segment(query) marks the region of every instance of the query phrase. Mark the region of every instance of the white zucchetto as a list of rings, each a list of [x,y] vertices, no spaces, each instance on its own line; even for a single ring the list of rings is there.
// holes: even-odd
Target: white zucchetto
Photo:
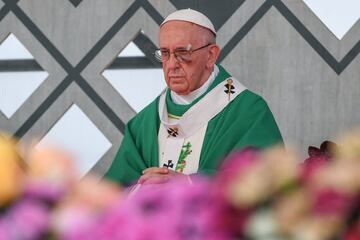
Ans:
[[[184,21],[190,22],[198,25],[208,29],[216,35],[216,32],[214,26],[208,17],[204,15],[204,14],[197,11],[189,8],[190,9],[184,9],[176,11],[167,16],[160,26],[164,25],[165,23],[173,20]]]

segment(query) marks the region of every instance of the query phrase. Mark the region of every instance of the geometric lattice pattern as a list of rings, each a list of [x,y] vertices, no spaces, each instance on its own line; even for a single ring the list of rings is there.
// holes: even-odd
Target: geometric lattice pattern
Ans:
[[[68,0],[74,5],[72,6],[76,7],[84,0]]]
[[[33,57],[30,52],[26,49],[16,37],[14,34],[9,34],[9,36],[2,42],[0,42],[0,60],[4,60],[23,59],[33,59]]]
[[[0,65],[3,65],[0,69],[1,88],[0,89],[0,114],[3,113],[9,120],[20,107],[35,91],[47,77],[48,73],[42,71],[36,67],[32,69],[34,71],[26,71],[26,69],[21,70],[15,66],[20,65],[31,65],[36,66],[38,65],[31,54],[16,37],[14,34],[10,34],[0,45]]]
[[[338,39],[342,39],[349,30],[360,18],[360,9],[359,2],[355,0],[332,1],[320,0],[303,0],[316,15],[336,36]]]
[[[76,162],[76,165],[80,176],[84,176],[110,148],[111,144],[108,140],[94,124],[78,106],[74,103],[59,120],[41,140],[37,146],[40,147],[56,143],[61,145],[63,149],[72,154]],[[86,151],[81,151],[82,149],[86,149]]]
[[[23,141],[36,137],[43,138],[60,120],[74,103],[112,145],[97,155],[97,159],[86,170],[104,173],[115,155],[122,138],[125,124],[137,111],[122,93],[124,87],[116,84],[117,79],[110,79],[105,72],[126,70],[127,71],[160,70],[161,66],[156,62],[152,53],[156,49],[158,29],[165,16],[176,9],[189,7],[197,9],[207,14],[214,23],[218,33],[217,40],[222,49],[219,62],[246,86],[265,97],[275,116],[286,142],[296,144],[301,150],[311,144],[317,145],[324,139],[331,139],[339,133],[360,124],[360,112],[357,105],[360,99],[359,79],[360,73],[360,21],[353,22],[341,39],[337,38],[324,23],[304,1],[284,0],[240,0],[218,1],[196,0],[183,1],[179,0],[109,0],[105,1],[91,0],[82,1],[78,0],[55,1],[41,0],[35,1],[1,0],[0,5],[0,43],[4,40],[9,33],[13,33],[33,56],[35,60],[15,62],[0,60],[0,71],[23,69],[34,71],[45,70],[49,76],[9,119],[0,114],[0,127],[8,131]],[[121,56],[121,51],[131,42],[144,54],[135,56]]]
[[[20,107],[30,96],[39,86],[45,79],[49,75],[45,72],[24,72],[6,73],[0,72],[0,77],[2,86],[0,90],[0,110],[9,120],[13,115]]]

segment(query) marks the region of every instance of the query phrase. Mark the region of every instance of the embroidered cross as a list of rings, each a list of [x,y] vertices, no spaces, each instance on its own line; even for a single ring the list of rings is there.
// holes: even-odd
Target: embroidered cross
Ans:
[[[169,168],[173,168],[174,164],[173,165],[172,160],[168,160],[168,162],[166,165],[164,162],[163,167]]]
[[[235,93],[234,89],[236,88],[233,85],[233,81],[232,79],[228,79],[227,82],[228,83],[224,85],[226,88],[227,89],[223,91],[227,94],[228,94],[228,98],[230,102],[230,98],[231,94]]]
[[[167,129],[168,135],[169,133],[168,137],[173,136],[174,137],[178,137],[176,136],[180,133],[178,133],[178,128],[176,127],[172,128]]]

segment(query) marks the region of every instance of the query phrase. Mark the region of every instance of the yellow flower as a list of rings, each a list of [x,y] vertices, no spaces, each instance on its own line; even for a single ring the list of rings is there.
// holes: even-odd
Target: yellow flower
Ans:
[[[34,148],[31,150],[27,160],[29,166],[27,174],[27,181],[30,183],[34,182],[37,183],[44,183],[49,184],[55,187],[63,188],[69,190],[78,179],[78,176],[73,163],[73,158],[67,153],[57,148],[49,147],[42,149],[38,149]]]
[[[13,200],[18,195],[21,190],[22,186],[22,176],[23,172],[20,166],[20,158],[16,150],[15,141],[11,140],[12,139],[8,140],[4,137],[0,137],[0,207],[5,205]]]
[[[235,177],[229,185],[228,192],[228,197],[230,202],[235,206],[241,208],[245,208],[252,207],[260,203],[269,197],[271,193],[271,183],[269,180],[269,175],[264,163],[259,161],[247,167],[246,172],[240,175]]]
[[[119,200],[120,194],[120,188],[117,184],[103,180],[101,180],[94,176],[88,175],[81,180],[78,184],[76,184],[72,192],[65,201],[66,202],[71,205],[71,204],[80,206],[88,208],[93,211],[101,211],[106,208],[115,204]]]
[[[355,194],[360,191],[360,165],[359,163],[343,161],[335,161],[325,166],[318,170],[316,174],[312,178],[312,183],[311,188],[316,190],[329,188],[334,189],[338,191],[351,194]]]
[[[279,227],[280,232],[287,235],[294,231],[296,227],[303,219],[308,217],[307,215],[310,211],[310,200],[308,195],[309,193],[304,189],[297,189],[293,191],[282,196],[278,198],[274,205],[275,216],[277,220]]]
[[[350,134],[346,135],[340,139],[339,143],[339,147],[336,152],[336,158],[339,160],[343,161],[360,162],[360,129],[354,131]]]
[[[228,198],[233,205],[239,207],[251,207],[263,202],[276,192],[283,190],[292,185],[296,181],[299,174],[297,166],[298,162],[295,154],[289,151],[285,151],[283,147],[275,147],[275,148],[265,151],[258,160],[251,164],[249,164],[244,172],[235,177],[229,185],[228,194]]]
[[[266,168],[269,175],[269,180],[271,183],[273,191],[278,191],[288,187],[296,181],[299,175],[298,165],[300,162],[296,156],[294,152],[289,149],[285,150],[283,147],[278,146],[265,151],[262,155],[260,161],[264,163]]]

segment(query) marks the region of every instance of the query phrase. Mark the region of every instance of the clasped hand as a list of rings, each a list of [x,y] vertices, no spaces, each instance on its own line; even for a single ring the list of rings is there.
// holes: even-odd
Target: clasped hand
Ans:
[[[142,173],[144,174],[139,178],[138,183],[141,184],[157,184],[166,183],[170,181],[175,178],[185,178],[188,176],[187,175],[173,171],[173,170],[163,167],[153,167],[145,169]]]

